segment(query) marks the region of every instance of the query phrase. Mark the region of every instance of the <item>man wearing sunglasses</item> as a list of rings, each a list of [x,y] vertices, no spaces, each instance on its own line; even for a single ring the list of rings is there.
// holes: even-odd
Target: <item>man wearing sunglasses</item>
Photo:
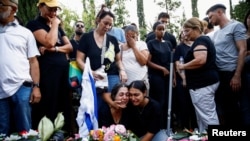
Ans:
[[[83,21],[76,21],[76,23],[74,25],[74,29],[75,33],[70,41],[72,45],[73,49],[73,51],[69,53],[69,59],[75,59],[76,57],[76,52],[79,45],[79,41],[82,36],[85,32],[85,26]]]
[[[82,36],[85,32],[85,26],[83,21],[76,21],[73,27],[75,33],[70,41],[72,45],[73,49],[73,51],[68,54],[70,63],[72,61],[74,62],[76,59],[77,48],[79,47],[79,42]],[[72,104],[72,106],[74,111],[72,113],[74,118],[72,119],[76,119],[78,111],[78,108],[80,104],[81,89],[81,87],[77,87],[82,84],[77,83],[79,84],[79,85],[75,87],[72,87],[71,90]],[[72,128],[74,129],[74,133],[77,133],[79,129],[78,128],[78,124],[77,126],[76,120],[73,120],[72,123]],[[78,80],[72,80],[75,81],[80,81]]]

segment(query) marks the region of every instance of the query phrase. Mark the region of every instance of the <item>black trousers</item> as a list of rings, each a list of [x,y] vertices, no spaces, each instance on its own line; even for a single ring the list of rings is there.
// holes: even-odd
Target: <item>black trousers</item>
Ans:
[[[68,71],[69,67],[67,66],[60,66],[47,64],[40,67],[40,87],[41,95],[42,95],[40,103],[36,104],[33,105],[32,110],[32,123],[33,129],[37,129],[39,123],[41,119],[45,116],[51,120],[53,123],[59,112],[63,112],[63,113],[65,120],[64,130],[65,130],[70,133],[71,117],[71,113],[72,108],[71,103],[70,90],[68,78]]]
[[[237,126],[241,124],[241,118],[239,102],[240,92],[242,91],[236,91],[238,92],[233,91],[230,85],[230,82],[234,74],[234,71],[231,72],[227,71],[219,71],[220,83],[219,87],[215,95],[215,102],[216,102],[218,117],[219,115],[220,124],[224,125],[233,126]]]

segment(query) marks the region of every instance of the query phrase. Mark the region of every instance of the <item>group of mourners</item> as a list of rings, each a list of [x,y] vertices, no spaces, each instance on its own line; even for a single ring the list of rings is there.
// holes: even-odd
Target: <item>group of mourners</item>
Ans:
[[[18,9],[18,0],[0,0],[0,122],[0,133],[9,134],[15,131],[19,132],[24,130],[37,129],[40,119],[45,116],[54,121],[58,112],[63,112],[65,123],[63,128],[70,136],[79,131],[76,123],[77,107],[73,109],[74,104],[80,104],[72,101],[72,97],[81,97],[81,89],[74,89],[69,87],[69,60],[76,60],[78,67],[84,71],[86,58],[89,57],[92,73],[95,81],[100,81],[105,78],[99,71],[102,67],[107,75],[108,86],[96,87],[98,106],[98,121],[99,127],[115,124],[122,124],[137,135],[141,141],[160,140],[164,138],[162,131],[166,129],[168,125],[174,126],[174,122],[168,123],[169,116],[174,117],[179,129],[192,129],[197,128],[200,133],[206,133],[209,125],[250,126],[250,15],[250,11],[247,12],[243,23],[227,18],[225,4],[216,4],[210,7],[206,13],[207,17],[202,20],[196,17],[192,17],[184,22],[180,30],[179,41],[168,31],[167,27],[170,18],[167,12],[161,12],[153,26],[152,32],[148,33],[145,41],[140,40],[139,30],[136,24],[130,24],[123,27],[114,27],[115,15],[104,4],[96,16],[96,26],[86,33],[84,21],[76,21],[74,25],[75,35],[70,40],[66,35],[63,29],[62,20],[57,16],[57,11],[61,9],[57,0],[39,0],[37,4],[39,11],[38,15],[23,27],[15,14]],[[173,110],[169,109],[169,89],[173,89]],[[173,77],[170,77],[171,73],[172,53],[174,62]],[[219,29],[214,31],[213,27],[218,25]]]

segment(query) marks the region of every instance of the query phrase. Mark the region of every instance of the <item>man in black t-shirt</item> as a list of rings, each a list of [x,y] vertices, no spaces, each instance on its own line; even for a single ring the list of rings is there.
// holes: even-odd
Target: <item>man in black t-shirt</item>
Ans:
[[[69,58],[71,59],[76,58],[76,52],[79,45],[79,41],[81,37],[85,32],[85,26],[83,21],[76,21],[76,23],[74,25],[74,29],[75,33],[71,40],[70,41],[72,45],[73,49],[73,51],[69,53]]]

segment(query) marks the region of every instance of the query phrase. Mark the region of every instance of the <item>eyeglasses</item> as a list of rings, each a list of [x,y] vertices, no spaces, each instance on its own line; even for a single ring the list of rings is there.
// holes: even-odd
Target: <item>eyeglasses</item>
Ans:
[[[81,24],[77,24],[76,27],[80,28],[78,27],[83,28],[85,27],[85,26]]]
[[[45,4],[46,9],[50,12],[55,12],[60,11],[60,8],[56,7],[49,7],[46,5]]]

